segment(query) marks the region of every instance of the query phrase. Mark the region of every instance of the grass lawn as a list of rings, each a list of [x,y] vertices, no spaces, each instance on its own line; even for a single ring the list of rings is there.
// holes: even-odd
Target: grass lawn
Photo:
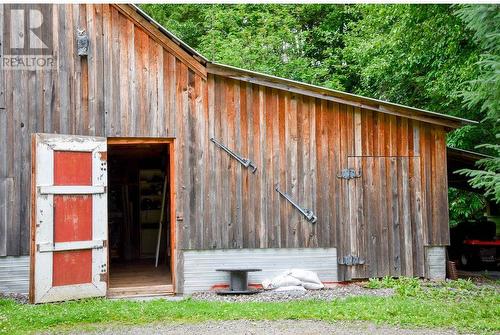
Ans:
[[[114,324],[141,324],[160,321],[173,322],[198,322],[208,320],[231,320],[238,319],[261,320],[296,319],[310,319],[330,321],[343,320],[363,320],[377,323],[396,324],[410,327],[447,328],[478,333],[500,333],[500,296],[497,283],[492,287],[479,287],[468,281],[459,281],[433,286],[424,285],[421,281],[405,278],[397,280],[387,278],[368,282],[368,286],[373,288],[384,287],[393,287],[397,293],[391,297],[353,297],[342,300],[327,301],[298,301],[282,303],[227,303],[196,301],[189,299],[178,301],[157,300],[142,302],[119,300],[93,299],[71,302],[40,305],[24,305],[9,299],[0,299],[0,333],[19,334],[35,331],[85,328],[99,323]]]

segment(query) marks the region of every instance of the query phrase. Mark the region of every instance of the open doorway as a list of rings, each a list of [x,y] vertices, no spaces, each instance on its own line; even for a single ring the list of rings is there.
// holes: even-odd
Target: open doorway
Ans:
[[[171,224],[171,182],[170,177],[171,143],[159,141],[155,142],[137,139],[108,139],[108,222],[109,256],[109,296],[166,294],[173,292],[172,275],[170,230]]]

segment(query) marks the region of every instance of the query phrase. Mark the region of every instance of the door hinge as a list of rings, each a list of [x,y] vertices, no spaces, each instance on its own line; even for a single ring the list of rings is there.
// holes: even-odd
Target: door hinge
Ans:
[[[361,173],[361,169],[357,170],[359,171],[357,173],[354,168],[349,168],[341,170],[341,172],[337,174],[337,178],[342,178],[348,180],[356,178],[360,178],[362,174]]]
[[[365,264],[365,260],[361,257],[352,255],[349,255],[341,257],[338,260],[338,264],[343,265],[350,266],[357,265],[361,265]]]

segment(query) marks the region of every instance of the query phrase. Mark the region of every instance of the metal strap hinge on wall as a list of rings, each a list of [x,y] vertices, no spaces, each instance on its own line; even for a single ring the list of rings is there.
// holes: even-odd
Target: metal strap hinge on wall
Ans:
[[[344,256],[339,258],[338,260],[338,264],[343,265],[350,266],[357,265],[361,265],[365,264],[365,260],[361,257],[352,255],[347,255],[349,256]]]
[[[337,178],[342,178],[348,180],[361,177],[361,169],[356,172],[355,169],[351,168],[346,168],[348,169],[343,169],[338,175],[337,173]]]
[[[302,213],[307,220],[308,221],[312,223],[316,223],[317,219],[317,217],[313,212],[312,210],[305,208],[300,207],[300,206],[293,201],[290,196],[280,191],[278,187],[276,187],[276,191],[287,200],[297,209]]]
[[[86,195],[95,194],[102,194],[106,192],[106,186],[78,186],[74,185],[66,186],[60,185],[62,186],[37,186],[38,192],[40,194],[67,194],[71,195],[82,194]]]
[[[245,167],[247,168],[251,168],[252,173],[255,173],[257,169],[256,165],[249,159],[245,158],[238,154],[233,151],[223,144],[219,142],[212,137],[210,140],[211,141],[227,153],[233,158],[235,159]]]

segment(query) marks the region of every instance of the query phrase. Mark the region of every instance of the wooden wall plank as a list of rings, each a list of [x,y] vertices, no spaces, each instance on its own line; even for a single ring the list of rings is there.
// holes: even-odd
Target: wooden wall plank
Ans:
[[[261,168],[261,171],[267,171],[268,165],[266,157],[266,150],[267,146],[265,140],[268,135],[266,128],[267,116],[265,106],[266,106],[265,99],[265,88],[261,86],[257,86],[258,92],[258,103],[257,107],[259,118],[258,117],[259,123],[259,160]],[[268,236],[267,219],[269,190],[268,187],[268,173],[259,173],[260,181],[260,191],[259,195],[260,205],[260,212],[259,243],[259,247],[268,248]]]
[[[339,218],[338,201],[339,194],[338,185],[341,181],[335,176],[339,173],[338,160],[338,155],[339,149],[338,142],[339,138],[334,135],[338,133],[339,113],[336,112],[338,105],[328,101],[327,106],[326,124],[328,125],[327,130],[327,139],[328,156],[327,169],[329,173],[328,184],[328,198],[327,205],[329,210],[328,216],[331,223],[329,240],[332,246],[338,246],[338,231],[339,227],[338,222]]]
[[[206,235],[204,241],[207,248],[217,248],[217,243],[216,224],[213,223],[216,221],[216,214],[215,210],[216,202],[216,193],[217,189],[216,182],[215,166],[216,162],[214,145],[207,138],[205,156],[208,161],[206,162],[205,177],[205,181],[207,189],[205,193],[206,195],[204,213]],[[216,135],[214,134],[215,108],[215,81],[214,76],[209,75],[207,79],[207,84],[206,101],[207,105],[205,114],[207,119],[206,123],[207,127],[207,137],[212,138]]]
[[[265,164],[264,169],[265,172],[264,185],[263,189],[266,194],[265,197],[266,200],[264,205],[266,210],[265,222],[267,234],[266,236],[267,242],[267,247],[275,247],[275,243],[276,239],[275,234],[274,218],[273,214],[275,209],[274,202],[276,192],[273,192],[273,186],[275,183],[274,179],[273,158],[274,158],[273,151],[273,121],[275,110],[275,105],[273,104],[272,89],[266,87],[264,90],[264,120],[265,127],[264,146],[263,150],[265,156],[264,160]]]
[[[240,203],[240,207],[238,210],[238,214],[240,218],[238,224],[238,234],[241,234],[241,247],[248,248],[250,243],[249,241],[253,235],[253,231],[251,229],[249,203],[251,197],[249,197],[249,184],[254,182],[250,170],[245,170],[240,167],[240,179],[238,193],[238,200]],[[249,115],[249,111],[247,107],[248,92],[247,87],[247,83],[237,82],[239,86],[239,99],[240,103],[239,114],[239,129],[241,141],[240,142],[239,150],[242,156],[247,158],[253,160],[249,155],[249,148],[248,141],[249,135],[248,130],[249,124],[248,119]]]
[[[317,145],[316,138],[316,117],[320,110],[316,108],[317,106],[315,97],[309,100],[309,145],[310,161],[309,168],[307,172],[308,176],[308,201],[304,204],[315,213],[317,213],[318,204],[317,193],[317,160],[316,149]],[[306,246],[313,247],[319,247],[318,229],[318,225],[307,222],[309,230],[309,238]],[[326,221],[324,224],[328,224]]]
[[[215,176],[214,178],[216,189],[214,203],[213,221],[211,223],[215,226],[212,230],[215,234],[213,243],[213,247],[223,248],[222,235],[223,228],[222,221],[218,224],[216,222],[221,219],[222,213],[223,197],[221,196],[223,187],[220,173],[222,170],[222,161],[223,157],[217,148],[214,147],[213,152],[215,162],[213,172]],[[215,77],[214,82],[214,90],[215,88],[214,97],[214,129],[213,131],[215,139],[222,140],[221,121],[221,110],[224,103],[224,95],[222,94],[224,86],[221,77]]]
[[[287,136],[286,130],[287,126],[287,119],[286,115],[288,110],[289,98],[288,94],[281,92],[280,91],[278,105],[278,122],[277,126],[278,130],[278,144],[277,148],[279,156],[279,185],[284,185],[289,186],[287,178]],[[289,234],[287,215],[287,210],[288,208],[285,203],[278,197],[277,205],[279,209],[278,214],[279,220],[279,232],[280,230],[279,243],[280,247],[286,248],[288,246]]]
[[[251,176],[247,172],[246,181],[248,193],[243,194],[244,198],[247,202],[247,210],[243,210],[243,214],[247,220],[245,225],[248,236],[248,242],[245,247],[250,248],[255,248],[257,244],[257,233],[258,217],[257,209],[258,199],[255,197],[249,195],[253,194],[257,194],[257,187],[258,175],[262,173],[261,168],[257,163],[257,156],[255,150],[255,146],[257,145],[258,139],[256,139],[256,126],[254,120],[257,117],[253,111],[255,95],[254,92],[253,85],[246,83],[245,88],[246,103],[247,133],[246,135],[247,139],[247,152],[248,158],[252,160],[256,165],[258,170],[257,169],[256,175]],[[245,235],[245,229],[243,233]]]
[[[189,131],[189,147],[189,157],[190,165],[195,168],[190,170],[191,188],[190,195],[190,218],[191,234],[193,242],[195,248],[202,248],[203,244],[204,228],[204,222],[199,219],[203,217],[203,211],[204,185],[202,176],[202,172],[205,168],[203,160],[203,148],[206,137],[204,132],[203,113],[203,105],[201,102],[202,83],[192,70],[188,70],[189,94],[190,113],[188,117]]]
[[[278,90],[273,89],[271,93],[271,103],[272,107],[271,112],[272,139],[271,143],[272,147],[272,152],[271,150],[273,165],[273,174],[272,183],[270,186],[270,191],[272,194],[272,209],[273,207],[272,216],[272,245],[279,248],[282,247],[281,238],[281,222],[280,218],[281,208],[280,204],[282,200],[277,192],[273,191],[276,186],[281,184],[280,153],[280,145],[279,104]]]
[[[149,98],[146,106],[147,110],[144,127],[143,129],[150,129],[151,132],[155,133],[159,136],[163,133],[159,128],[164,128],[162,120],[164,118],[159,116],[165,114],[159,104],[159,89],[158,84],[160,73],[159,64],[160,58],[159,51],[160,53],[159,47],[152,39],[148,39],[148,55],[147,59],[148,65],[147,79],[146,94]]]
[[[288,134],[287,135],[287,160],[286,164],[289,177],[286,179],[288,188],[286,190],[293,199],[298,199],[298,138],[298,105],[299,103],[295,94],[290,96],[289,104],[290,108],[286,120]],[[298,241],[299,235],[298,231],[300,218],[296,210],[291,209],[288,204],[285,204],[288,213],[287,218],[288,228],[290,231],[287,238],[287,246],[295,246],[299,245]]]
[[[264,228],[264,214],[262,206],[262,199],[261,195],[262,189],[262,181],[264,168],[262,158],[263,157],[262,150],[262,138],[261,134],[263,113],[262,115],[262,96],[261,87],[252,84],[252,110],[253,122],[252,126],[253,130],[253,158],[255,159],[255,163],[260,169],[256,176],[255,187],[255,194],[257,195],[254,200],[255,204],[255,247],[259,246],[263,246],[263,237],[265,233]]]
[[[8,144],[12,143],[12,138],[9,137],[9,129],[8,124],[10,111],[5,109],[6,110],[0,110],[0,146],[3,150],[0,150],[0,178],[6,178],[9,174],[9,159],[11,156],[10,154],[11,150],[9,149],[10,145]]]
[[[420,161],[419,157],[409,158],[410,180],[411,207],[413,239],[412,243],[414,247],[413,260],[413,274],[422,277],[425,275],[425,269],[424,230],[422,217],[423,215],[421,201],[421,182]]]
[[[316,166],[317,172],[316,181],[317,185],[316,190],[316,204],[319,227],[316,230],[317,237],[319,246],[325,246],[330,245],[330,231],[332,222],[330,206],[329,200],[330,198],[328,190],[329,188],[329,182],[328,131],[329,126],[327,117],[328,111],[328,105],[326,101],[321,101],[317,100],[317,113],[315,121],[316,135],[316,159],[317,161]]]
[[[8,256],[9,238],[15,238],[10,230],[13,224],[12,217],[13,212],[12,211],[13,207],[14,195],[14,185],[13,178],[0,178],[0,256]]]
[[[309,173],[311,164],[311,153],[309,149],[309,143],[311,135],[311,130],[309,126],[311,121],[309,107],[309,97],[302,97],[300,113],[299,136],[299,151],[298,155],[299,167],[299,187],[298,202],[302,207],[311,208],[311,202],[310,198],[311,194]],[[308,247],[309,245],[311,235],[310,228],[310,223],[305,220],[303,216],[300,216],[299,241],[299,246],[303,246]],[[297,210],[293,208],[292,210]]]
[[[0,71],[0,113],[1,113],[6,109],[5,94],[5,83],[5,72],[7,71]],[[0,3],[0,36],[2,36],[2,40],[3,40],[4,32],[4,5]]]
[[[177,228],[178,234],[176,240],[180,248],[191,248],[192,242],[190,238],[190,226],[189,197],[190,185],[189,170],[182,167],[189,166],[188,144],[185,139],[189,136],[186,135],[187,129],[187,118],[189,114],[189,109],[187,68],[180,62],[176,60],[176,68],[177,72],[176,77],[178,78],[177,85],[178,106],[179,110],[182,114],[183,118],[177,118],[177,127],[178,135],[180,140],[176,144],[176,158],[177,164],[176,169],[177,173],[176,178],[176,182],[177,188],[176,192],[177,202],[176,200],[177,207],[176,211],[178,218]]]
[[[380,260],[381,266],[379,269],[379,275],[385,275],[390,274],[390,258],[389,231],[389,226],[390,224],[388,211],[386,205],[390,202],[390,198],[387,197],[388,181],[391,177],[387,175],[387,159],[383,157],[379,162],[380,192],[379,200],[380,206],[380,236],[379,234],[380,239],[379,243],[380,247]]]
[[[228,224],[226,228],[226,232],[228,237],[227,248],[238,248],[238,243],[236,229],[238,219],[237,214],[237,204],[238,200],[237,189],[237,170],[241,175],[241,166],[233,159],[228,157],[228,163],[226,172],[227,174],[227,189],[232,196],[225,199],[228,203],[228,211],[226,211],[227,220]],[[239,93],[233,80],[229,80],[227,84],[226,91],[227,117],[225,124],[226,137],[224,143],[233,150],[238,151],[237,147],[236,130],[237,125],[236,106],[237,102],[235,101],[236,97]]]

